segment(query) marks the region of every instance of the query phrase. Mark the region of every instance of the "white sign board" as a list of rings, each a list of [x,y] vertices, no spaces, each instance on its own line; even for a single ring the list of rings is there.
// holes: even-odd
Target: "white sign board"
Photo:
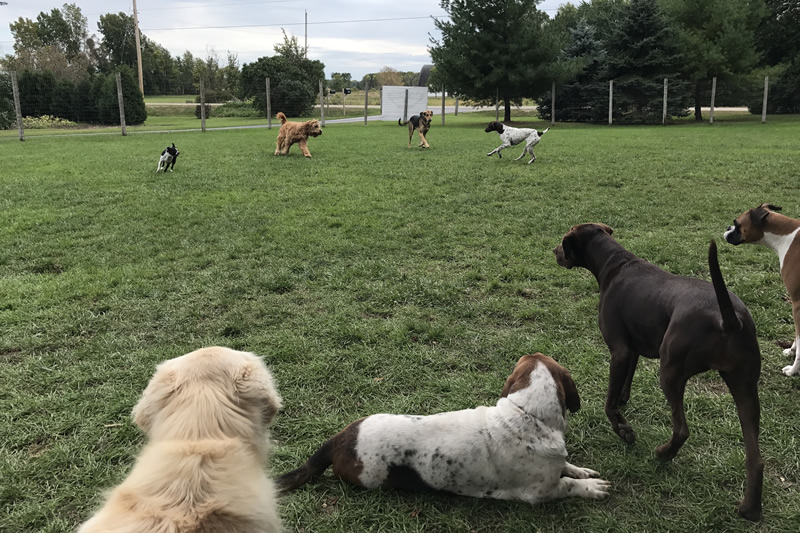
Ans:
[[[406,91],[408,91],[408,104],[407,119],[414,115],[419,115],[420,112],[428,109],[428,91],[427,87],[385,86],[382,87],[381,105],[382,121],[396,121],[403,118],[404,104]]]

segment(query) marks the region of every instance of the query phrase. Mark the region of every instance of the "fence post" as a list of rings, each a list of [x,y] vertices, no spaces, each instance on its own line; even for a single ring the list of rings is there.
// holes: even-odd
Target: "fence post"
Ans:
[[[408,89],[405,89],[404,104],[403,118],[403,122],[407,122],[408,118],[408,100],[409,96]]]
[[[122,88],[121,75],[118,71],[116,74],[116,83],[117,87],[118,101],[120,116],[120,122],[123,136],[127,136],[124,108],[124,104]]]
[[[270,79],[268,76],[265,81],[266,85],[266,110],[268,121],[268,129],[271,129],[272,125],[271,99],[270,92],[271,94]]]
[[[612,115],[613,117],[613,80],[609,80],[609,101],[608,120],[608,124],[611,125],[613,120]]]
[[[18,133],[20,141],[24,141],[24,133],[21,110],[19,91],[17,82],[17,78],[16,71],[12,71],[11,74],[12,89],[15,107],[16,118],[18,129]]]
[[[762,118],[761,122],[764,123],[766,122],[767,107],[768,95],[768,88],[769,76],[765,76],[764,85],[764,89],[762,109]]]
[[[321,117],[320,121],[321,123],[321,127],[325,127],[325,114],[324,101],[323,84],[322,80],[319,80],[320,107]]]
[[[500,88],[496,89],[496,100],[495,109],[496,115],[494,120],[499,121],[499,89]]]
[[[717,78],[716,76],[712,78],[711,100],[710,105],[710,113],[709,124],[713,124],[714,120],[715,100],[716,86],[717,82]]]
[[[206,111],[205,103],[204,84],[203,79],[201,76],[199,85],[200,93],[201,119],[201,131],[204,132],[206,131],[206,115],[205,111]]]
[[[557,83],[553,82],[551,92],[551,125],[555,125],[555,121],[556,111],[555,107],[556,103],[556,95],[555,97],[556,84]]]
[[[364,108],[364,125],[367,125],[368,121],[368,95],[369,91],[368,82],[365,81],[364,86],[365,93]]]
[[[662,125],[666,125],[667,113],[668,91],[668,78],[664,78],[663,103],[662,121]]]
[[[458,114],[459,99],[457,96],[455,100],[455,105],[454,116],[457,116]]]
[[[441,121],[443,127],[445,124],[445,88],[443,85],[442,89],[442,93],[441,114]]]

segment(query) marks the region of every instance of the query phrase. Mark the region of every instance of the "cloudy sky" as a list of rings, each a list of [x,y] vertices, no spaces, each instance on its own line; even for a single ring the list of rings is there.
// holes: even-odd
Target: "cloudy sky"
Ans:
[[[309,57],[323,61],[328,77],[334,72],[350,72],[356,79],[387,66],[404,71],[418,71],[422,65],[431,62],[428,52],[429,34],[439,37],[430,16],[444,16],[439,0],[205,0],[137,0],[140,28],[143,33],[166,48],[175,56],[189,50],[195,56],[206,57],[210,50],[215,50],[223,61],[228,51],[238,54],[240,63],[250,62],[262,56],[273,54],[273,45],[282,40],[281,27],[289,34],[298,36],[301,47],[304,40],[304,15],[308,12],[308,35]],[[20,17],[35,19],[39,12],[62,6],[66,0],[2,0],[9,4],[0,8],[0,54],[13,53],[13,39],[8,24]],[[111,12],[133,14],[132,0],[73,0],[87,17],[90,33],[97,33],[97,22],[100,15]],[[563,0],[543,0],[538,6],[552,17]]]

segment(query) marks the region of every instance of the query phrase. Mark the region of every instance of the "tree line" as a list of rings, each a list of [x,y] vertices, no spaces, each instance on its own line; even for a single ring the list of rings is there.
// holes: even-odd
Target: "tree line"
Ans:
[[[608,117],[609,80],[614,80],[614,116],[627,123],[661,122],[664,77],[669,79],[669,116],[683,116],[692,110],[699,121],[712,76],[720,79],[729,92],[720,94],[723,103],[749,105],[759,81],[763,86],[764,74],[776,81],[770,90],[770,113],[799,113],[800,105],[800,2],[785,0],[601,0],[563,5],[552,19],[536,8],[541,0],[509,0],[500,3],[488,0],[441,0],[441,6],[450,16],[435,22],[443,37],[431,40],[430,52],[436,67],[436,83],[447,87],[450,92],[481,103],[493,103],[497,97],[504,106],[504,120],[510,120],[511,105],[526,96],[540,101],[539,111],[542,118],[550,118],[550,92],[553,81],[557,84],[557,119],[600,123]]]

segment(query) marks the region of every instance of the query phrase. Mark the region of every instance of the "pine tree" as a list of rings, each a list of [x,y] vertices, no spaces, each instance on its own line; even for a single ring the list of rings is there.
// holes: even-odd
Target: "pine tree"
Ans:
[[[686,84],[678,79],[679,66],[683,59],[676,44],[674,36],[655,0],[632,0],[623,13],[623,18],[616,24],[608,43],[604,73],[607,80],[614,80],[613,99],[613,114],[615,122],[628,123],[660,123],[662,119],[664,78],[669,78],[668,116],[686,116],[691,101]],[[592,102],[593,107],[600,104],[601,100]]]
[[[535,8],[541,0],[442,0],[441,7],[449,14],[449,19],[437,19],[434,24],[442,33],[441,41],[431,39],[430,53],[438,73],[445,82],[448,91],[481,102],[494,102],[498,94],[504,106],[504,121],[510,121],[511,104],[513,100],[545,91],[559,74],[556,64],[559,52],[559,44],[554,32],[546,25],[547,15]]]

